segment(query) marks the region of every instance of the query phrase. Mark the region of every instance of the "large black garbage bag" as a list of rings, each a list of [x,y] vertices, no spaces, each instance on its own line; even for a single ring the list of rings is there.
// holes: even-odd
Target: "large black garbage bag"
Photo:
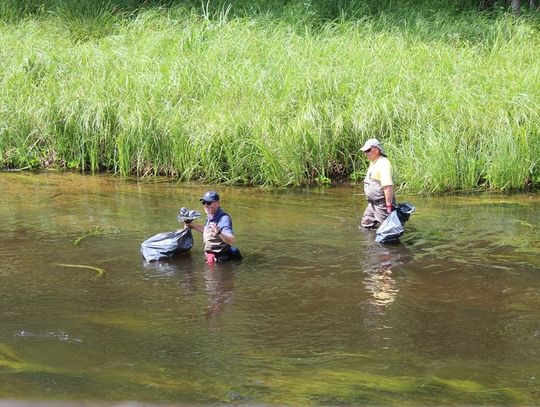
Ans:
[[[170,258],[178,254],[189,251],[193,246],[193,237],[190,227],[171,232],[165,232],[157,234],[144,241],[141,245],[141,252],[146,261],[155,261]],[[181,223],[190,223],[195,219],[200,217],[200,212],[181,207],[177,216],[177,220]]]
[[[149,238],[141,244],[141,253],[146,261],[155,261],[170,258],[178,254],[189,251],[193,246],[193,236],[190,228],[186,228],[180,230],[160,233]]]
[[[398,216],[402,224],[409,220],[411,214],[415,211],[415,207],[412,204],[408,203],[399,203],[396,209],[397,213],[398,211]]]
[[[414,211],[415,207],[408,203],[400,203],[397,207],[383,222],[376,231],[376,236],[375,241],[379,243],[388,243],[397,242],[404,232],[404,223],[409,220],[410,216]]]

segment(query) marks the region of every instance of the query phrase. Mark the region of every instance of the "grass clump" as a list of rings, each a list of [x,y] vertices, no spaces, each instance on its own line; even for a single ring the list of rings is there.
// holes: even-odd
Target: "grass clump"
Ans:
[[[358,151],[365,138],[376,137],[383,141],[393,161],[401,187],[419,191],[439,191],[482,188],[525,189],[539,185],[540,107],[538,18],[533,13],[517,18],[501,13],[490,14],[471,11],[466,2],[428,7],[424,4],[348,1],[337,7],[336,2],[218,2],[173,4],[165,2],[100,1],[77,8],[70,0],[45,2],[29,1],[3,4],[0,40],[12,46],[10,52],[0,51],[0,167],[33,169],[50,166],[87,171],[108,171],[125,175],[151,176],[164,175],[184,180],[284,186],[362,178],[367,163]]]

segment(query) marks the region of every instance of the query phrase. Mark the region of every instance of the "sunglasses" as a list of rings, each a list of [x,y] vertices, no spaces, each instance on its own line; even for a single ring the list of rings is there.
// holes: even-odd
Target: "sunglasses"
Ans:
[[[370,148],[364,151],[365,154],[366,152],[366,154],[371,152],[372,148]]]
[[[203,206],[208,206],[212,204],[214,202],[202,201],[201,201]]]

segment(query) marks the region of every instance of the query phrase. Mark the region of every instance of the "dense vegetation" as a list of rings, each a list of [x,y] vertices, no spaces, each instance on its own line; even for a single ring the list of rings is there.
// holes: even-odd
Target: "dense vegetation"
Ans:
[[[109,171],[124,175],[165,175],[187,180],[274,185],[294,185],[362,178],[367,163],[358,150],[366,138],[376,137],[383,141],[394,164],[398,182],[407,190],[438,191],[481,188],[524,189],[540,185],[540,14],[525,4],[519,17],[503,3],[489,2],[489,10],[480,11],[478,1],[416,1],[370,0],[254,1],[231,0],[226,2],[105,0],[6,0],[0,4],[0,165],[2,169],[56,167],[89,171]]]

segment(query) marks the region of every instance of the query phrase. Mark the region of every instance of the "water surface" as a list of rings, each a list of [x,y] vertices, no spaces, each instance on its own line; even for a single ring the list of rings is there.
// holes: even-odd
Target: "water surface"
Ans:
[[[540,199],[539,195],[411,196],[400,197],[417,206],[400,245],[376,245],[373,234],[357,230],[365,200],[359,187],[346,186],[320,189],[289,190],[219,187],[224,209],[231,214],[244,261],[207,267],[203,262],[201,235],[196,235],[194,249],[187,255],[168,262],[145,263],[139,253],[140,243],[150,235],[180,227],[175,218],[180,206],[203,210],[197,198],[209,187],[165,182],[132,182],[104,176],[0,174],[0,253],[1,259],[0,398],[31,400],[92,400],[108,402],[131,400],[154,403],[322,405],[475,404],[479,405],[540,404]]]

